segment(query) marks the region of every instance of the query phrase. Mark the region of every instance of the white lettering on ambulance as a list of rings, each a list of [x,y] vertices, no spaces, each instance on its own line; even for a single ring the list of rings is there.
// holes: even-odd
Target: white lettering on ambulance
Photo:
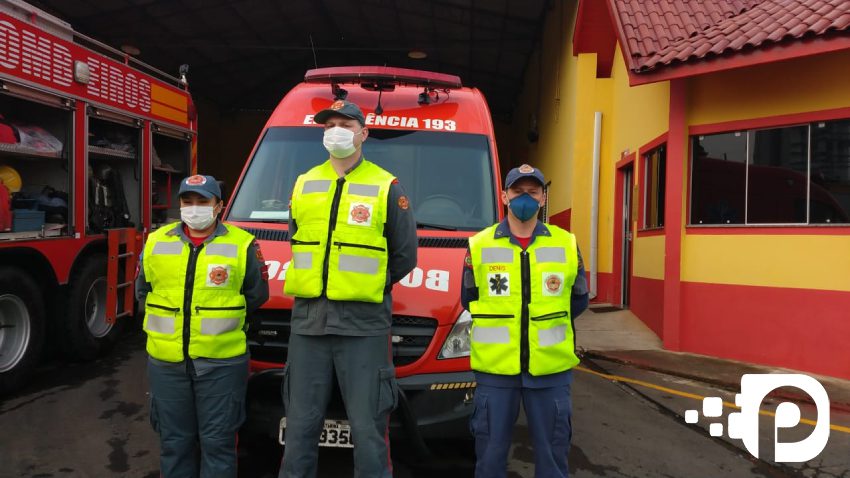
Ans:
[[[399,285],[409,288],[417,288],[423,286],[423,278],[425,288],[431,290],[445,292],[449,291],[449,272],[441,270],[428,270],[426,274],[421,268],[416,267],[407,275],[399,281]]]
[[[264,262],[268,267],[268,275],[271,280],[279,280],[284,281],[286,278],[286,273],[290,265],[290,260],[282,264],[278,261],[268,260]]]
[[[12,24],[6,21],[0,21],[0,66],[10,69],[17,67],[20,61],[21,56],[20,47],[20,35]]]
[[[431,290],[447,292],[449,289],[449,272],[440,270],[429,270],[427,274],[427,278],[425,283],[425,287]]]
[[[423,277],[423,270],[417,267],[409,273],[399,281],[399,284],[405,287],[414,288],[418,287],[422,285]]]
[[[370,113],[365,116],[366,127],[377,126],[381,126],[398,127],[412,129],[422,129],[420,126],[419,118],[413,117],[385,115],[377,115]],[[456,131],[456,122],[452,120],[430,119],[425,118],[423,121],[426,129]],[[303,125],[309,125],[316,124],[314,120],[314,115],[310,114],[304,116]]]

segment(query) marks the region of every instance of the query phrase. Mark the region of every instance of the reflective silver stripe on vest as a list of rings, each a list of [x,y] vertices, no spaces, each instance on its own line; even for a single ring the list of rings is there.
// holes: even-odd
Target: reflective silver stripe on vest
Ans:
[[[513,262],[513,250],[509,248],[493,247],[482,248],[481,261],[483,264],[492,263],[508,263]]]
[[[237,258],[238,249],[235,244],[225,244],[211,243],[206,246],[206,255],[215,255],[233,258]]]
[[[147,315],[147,323],[146,330],[147,330],[164,334],[173,334],[175,331],[175,317],[160,316],[149,313]]]
[[[364,184],[350,183],[348,191],[349,194],[354,194],[364,196],[377,197],[379,193],[379,186],[375,185]]]
[[[158,242],[154,244],[153,250],[152,254],[157,255],[179,255],[182,253],[183,245],[183,241],[176,241],[172,242]]]
[[[537,262],[549,262],[566,263],[566,252],[564,248],[558,247],[541,247],[535,250]]]
[[[354,272],[368,274],[375,274],[378,272],[379,264],[379,259],[344,254],[340,254],[339,259],[339,270],[346,272]]]
[[[312,252],[295,252],[293,255],[293,262],[292,266],[296,269],[312,269]]]
[[[477,326],[473,328],[472,341],[480,343],[503,344],[510,344],[510,335],[508,327],[481,327]]]
[[[302,190],[302,194],[314,193],[319,192],[326,192],[330,189],[331,180],[309,180],[304,183]]]
[[[201,335],[220,335],[237,329],[240,323],[240,319],[218,319],[204,318],[201,322]]]
[[[555,345],[565,341],[566,339],[566,326],[558,326],[551,328],[538,330],[538,343],[540,347],[545,347]]]

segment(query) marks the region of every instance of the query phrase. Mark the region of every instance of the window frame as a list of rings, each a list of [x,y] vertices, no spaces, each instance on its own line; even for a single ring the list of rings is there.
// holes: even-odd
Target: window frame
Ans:
[[[807,186],[807,204],[806,223],[746,223],[736,224],[696,224],[692,222],[694,181],[693,172],[693,138],[697,136],[739,132],[749,135],[751,131],[799,126],[803,124],[809,125],[809,135],[807,168],[808,182],[811,182],[811,126],[819,123],[835,121],[845,121],[850,119],[850,107],[817,111],[705,124],[688,126],[687,194],[686,199],[687,216],[684,227],[692,233],[704,234],[800,234],[800,229],[808,229],[807,234],[833,234],[850,233],[850,223],[811,223],[811,206],[808,205],[811,193],[811,183]],[[749,174],[749,159],[747,159],[747,174]],[[749,158],[749,137],[747,144]],[[749,178],[747,177],[747,187],[749,187]]]
[[[664,161],[665,165],[664,170],[664,191],[662,192],[661,199],[664,203],[664,215],[666,215],[667,164],[668,148],[668,133],[665,132],[659,136],[639,148],[637,156],[640,160],[634,160],[638,167],[635,173],[635,178],[638,191],[637,201],[637,216],[635,219],[638,225],[637,230],[637,237],[660,235],[666,234],[666,221],[664,217],[660,218],[661,222],[661,226],[647,226],[646,222],[647,218],[649,186],[647,174],[648,170],[647,165],[648,156],[657,150],[663,149],[664,153]]]

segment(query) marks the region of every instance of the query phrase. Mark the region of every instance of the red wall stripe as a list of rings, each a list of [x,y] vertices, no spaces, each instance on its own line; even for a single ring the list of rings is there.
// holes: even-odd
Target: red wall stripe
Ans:
[[[549,217],[549,223],[560,227],[567,230],[570,230],[571,222],[571,209],[567,209]]]
[[[681,349],[690,352],[719,357],[788,368],[842,378],[850,380],[850,358],[847,341],[850,336],[850,322],[847,318],[847,312],[850,308],[850,292],[682,282],[682,308]]]
[[[630,310],[657,335],[663,339],[664,327],[662,312],[664,308],[664,281],[634,276],[631,281],[630,302]]]

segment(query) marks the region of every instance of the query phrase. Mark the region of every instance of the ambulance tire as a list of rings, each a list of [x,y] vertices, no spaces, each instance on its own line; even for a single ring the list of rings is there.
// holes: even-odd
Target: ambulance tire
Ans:
[[[97,254],[86,259],[72,274],[68,294],[67,317],[60,322],[64,333],[60,341],[66,356],[72,359],[87,361],[93,360],[110,352],[120,337],[127,318],[120,318],[113,324],[107,324],[105,320],[107,285],[106,277],[107,267],[107,259],[105,255]]]
[[[5,395],[19,388],[29,376],[39,361],[45,333],[45,318],[43,297],[37,284],[31,276],[21,269],[9,266],[0,268],[0,396]]]

